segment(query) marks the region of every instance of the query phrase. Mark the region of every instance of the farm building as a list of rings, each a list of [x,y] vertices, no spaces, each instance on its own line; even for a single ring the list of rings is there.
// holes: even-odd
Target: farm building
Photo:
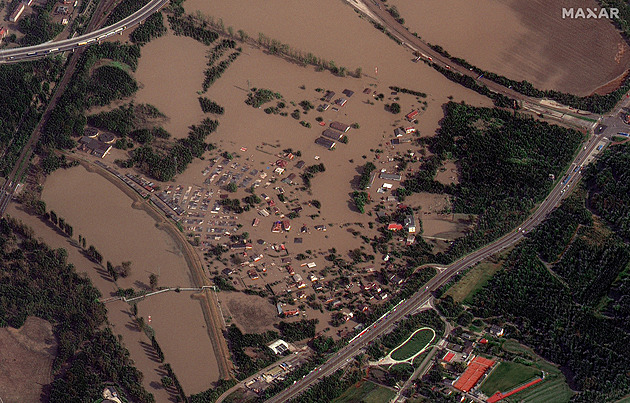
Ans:
[[[322,137],[320,137],[315,140],[315,143],[328,149],[331,149],[335,147],[336,144],[337,143],[329,139]]]
[[[418,115],[418,110],[414,110],[412,111],[406,115],[406,119],[410,121],[414,120]]]
[[[489,368],[491,368],[495,363],[495,361],[476,356],[472,361],[462,375],[453,383],[453,387],[459,390],[467,393],[473,388]]]
[[[330,139],[336,141],[340,141],[343,136],[344,135],[334,130],[329,129],[325,129],[322,133],[322,136]]]
[[[379,177],[382,179],[387,180],[400,181],[402,178],[400,174],[388,173],[380,173]]]
[[[336,121],[335,121],[330,124],[330,126],[331,128],[339,131],[343,133],[347,132],[350,128],[350,126]]]
[[[9,21],[12,22],[17,22],[20,17],[24,11],[26,6],[24,3],[20,2],[11,15],[10,14]]]

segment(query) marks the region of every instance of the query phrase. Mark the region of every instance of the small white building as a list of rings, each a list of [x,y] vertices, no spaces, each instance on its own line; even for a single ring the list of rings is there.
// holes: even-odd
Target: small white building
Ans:
[[[288,343],[281,339],[278,339],[267,346],[276,354],[279,355],[284,354],[284,353],[289,351],[289,347]]]

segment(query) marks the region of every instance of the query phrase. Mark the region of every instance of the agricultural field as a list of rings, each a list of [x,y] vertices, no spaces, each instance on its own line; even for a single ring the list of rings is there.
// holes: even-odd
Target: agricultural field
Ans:
[[[462,58],[479,67],[519,81],[526,80],[539,89],[552,89],[584,96],[596,92],[609,92],[618,85],[617,79],[626,73],[630,55],[627,44],[608,19],[562,19],[562,7],[600,7],[595,0],[581,0],[568,3],[562,0],[535,0],[531,1],[495,0],[470,1],[458,0],[446,2],[439,0],[411,1],[391,0],[387,4],[396,8],[411,33],[416,32],[426,42],[441,46],[452,55]]]
[[[502,362],[492,372],[480,386],[480,390],[489,397],[496,392],[506,392],[536,377],[541,375],[541,371],[534,366],[529,366],[513,362]]]
[[[532,360],[537,368],[545,372],[545,378],[543,381],[509,397],[504,400],[506,403],[515,402],[534,403],[542,401],[555,402],[561,403],[569,401],[574,393],[569,387],[564,376],[557,367],[544,360],[533,352],[531,348],[525,346],[514,340],[507,340],[503,343],[502,348],[507,351],[513,353],[518,354]]]
[[[435,330],[428,328],[423,328],[418,330],[406,341],[400,346],[391,352],[391,358],[398,361],[403,361],[409,359],[428,346],[435,337]]]
[[[470,303],[473,295],[487,283],[491,279],[494,274],[500,270],[502,266],[502,262],[494,262],[486,261],[475,266],[464,275],[460,280],[447,290],[445,294],[447,296],[451,296],[455,302]]]
[[[379,386],[369,381],[362,381],[352,386],[348,389],[340,396],[333,401],[333,403],[351,403],[355,402],[370,403],[389,402],[395,395],[393,391],[384,387]]]

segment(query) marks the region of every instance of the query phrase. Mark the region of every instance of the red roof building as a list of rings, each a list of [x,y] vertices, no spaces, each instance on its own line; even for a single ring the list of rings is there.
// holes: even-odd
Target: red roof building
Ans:
[[[443,358],[443,361],[448,362],[450,362],[453,358],[455,354],[452,352],[447,352]]]
[[[387,228],[388,230],[393,231],[398,231],[403,229],[403,226],[399,224],[395,223],[390,223]]]
[[[406,119],[410,121],[415,119],[419,113],[418,110],[414,110],[412,111],[406,115]]]
[[[494,365],[495,361],[478,356],[477,355],[472,361],[464,372],[453,384],[455,388],[466,393],[470,391],[477,383],[489,368]]]

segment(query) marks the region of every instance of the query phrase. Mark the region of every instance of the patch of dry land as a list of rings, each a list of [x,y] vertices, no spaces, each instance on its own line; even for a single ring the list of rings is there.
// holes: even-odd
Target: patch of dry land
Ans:
[[[93,244],[102,254],[105,260],[117,265],[124,261],[132,261],[131,274],[126,278],[120,278],[115,285],[111,284],[109,290],[98,285],[105,297],[113,296],[116,288],[149,289],[149,277],[151,273],[159,275],[159,286],[188,287],[192,285],[187,264],[179,248],[166,232],[156,228],[155,221],[144,211],[134,209],[129,198],[108,180],[79,166],[68,170],[57,171],[48,177],[42,196],[48,207],[73,226],[75,233],[86,237],[88,245]],[[219,376],[216,362],[199,303],[190,298],[190,293],[173,293],[156,295],[138,304],[139,314],[145,318],[152,316],[151,326],[155,330],[157,340],[187,393],[195,393],[207,389]],[[129,314],[129,306],[121,302],[107,304],[115,331],[122,332],[124,327],[136,329]],[[110,313],[119,311],[123,314],[113,320]],[[139,365],[139,370],[147,370]]]
[[[582,95],[587,95],[623,74],[630,63],[630,49],[618,32],[608,19],[562,19],[562,8],[600,8],[596,0],[486,0],[478,1],[456,0],[424,0],[412,1],[390,0],[387,4],[396,6],[410,32],[416,32],[426,42],[442,46],[452,55],[463,58],[476,66],[516,80],[527,80],[540,89],[552,89]]]
[[[8,327],[0,329],[0,353],[3,357],[0,361],[0,399],[5,402],[37,402],[41,401],[42,386],[51,382],[51,369],[53,361],[56,355],[57,343],[50,323],[40,318],[28,317],[20,330]]]

